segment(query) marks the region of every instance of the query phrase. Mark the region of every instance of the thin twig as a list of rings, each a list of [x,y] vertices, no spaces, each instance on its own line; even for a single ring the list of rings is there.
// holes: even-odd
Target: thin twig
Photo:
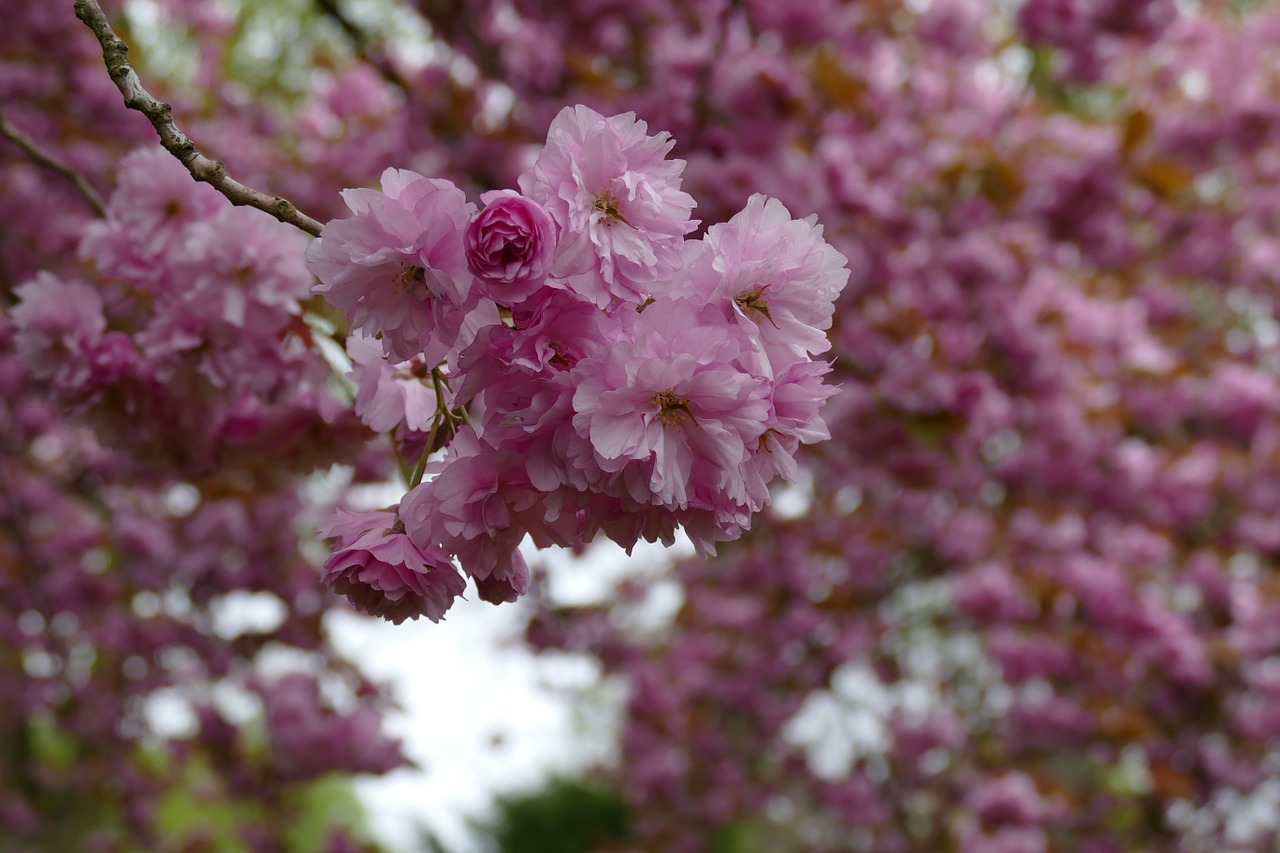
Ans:
[[[12,142],[20,148],[36,163],[53,171],[71,181],[94,209],[98,216],[106,217],[106,207],[103,199],[82,174],[42,147],[32,137],[16,127],[0,111],[0,135]]]
[[[442,417],[438,410],[435,415],[423,449],[417,462],[407,478],[407,488],[410,492],[421,483],[429,458],[432,454]]]
[[[144,114],[156,130],[164,147],[182,162],[196,180],[208,183],[236,205],[253,207],[318,237],[323,231],[322,224],[303,213],[291,202],[280,196],[270,196],[239,183],[228,175],[224,164],[204,156],[188,136],[173,123],[171,105],[157,101],[143,86],[139,77],[128,61],[128,46],[115,34],[97,0],[75,0],[75,14],[93,32],[100,44],[109,74],[124,98],[125,105]]]
[[[473,23],[473,15],[468,13],[465,0],[417,0],[416,6],[435,32],[452,47],[459,48],[458,41],[463,40],[470,46],[472,54],[471,58],[483,75],[490,79],[499,80],[504,79],[504,65],[500,51],[479,33]]]
[[[694,124],[691,142],[695,147],[709,128],[713,116],[711,90],[715,69],[721,62],[726,45],[729,27],[733,15],[740,5],[740,0],[729,0],[721,14],[715,38],[707,61],[702,64],[697,74],[696,91],[693,104]],[[745,12],[749,17],[749,9]]]
[[[448,383],[439,367],[432,369],[432,381],[437,400],[438,411],[443,414],[445,426],[451,438],[456,435],[457,428],[453,413],[449,408],[446,401],[445,387]]]
[[[384,80],[404,92],[408,92],[409,88],[399,71],[386,55],[379,51],[375,54],[370,47],[370,35],[344,13],[336,0],[315,0],[317,7],[334,21],[344,33],[358,57],[377,71]]]

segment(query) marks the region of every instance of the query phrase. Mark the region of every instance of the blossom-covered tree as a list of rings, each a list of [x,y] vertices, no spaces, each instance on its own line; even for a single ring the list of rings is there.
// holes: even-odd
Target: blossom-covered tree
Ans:
[[[472,578],[480,598],[501,603],[533,589],[532,644],[593,655],[630,687],[616,775],[640,849],[1120,851],[1267,848],[1277,843],[1280,614],[1275,286],[1276,7],[1260,2],[765,0],[386,1],[387,20],[329,0],[295,17],[297,49],[274,77],[254,76],[234,53],[251,7],[185,0],[153,4],[183,44],[184,74],[167,77],[172,110],[143,97],[105,23],[133,41],[131,4],[74,4],[8,2],[4,33],[0,341],[6,650],[1,835],[30,844],[120,843],[156,830],[149,807],[186,774],[211,771],[224,792],[269,804],[326,770],[387,770],[400,756],[377,732],[373,688],[326,646],[321,615],[340,600],[393,620],[440,619]],[[596,608],[558,608],[516,546],[671,539],[681,527],[700,549],[659,581],[683,602],[667,625],[626,617],[649,599],[638,580]],[[396,507],[317,507],[312,479],[338,462],[353,485],[402,474],[408,494]],[[147,736],[147,703],[169,692],[196,709],[194,735],[163,744]],[[248,591],[280,605],[273,628],[230,636],[217,622],[230,597]],[[220,701],[228,690],[259,699],[265,734],[238,731]],[[305,651],[305,673],[269,674],[259,658],[282,645]],[[247,819],[242,836],[263,845],[279,827]],[[793,482],[779,511],[766,508],[783,481]],[[316,743],[379,743],[351,754]],[[332,473],[325,502],[346,500]]]

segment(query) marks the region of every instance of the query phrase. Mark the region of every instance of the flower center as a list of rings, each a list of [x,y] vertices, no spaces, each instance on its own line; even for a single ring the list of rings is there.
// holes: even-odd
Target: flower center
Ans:
[[[770,314],[768,302],[764,297],[764,292],[770,285],[758,285],[753,289],[743,291],[734,298],[735,305],[747,316],[758,323],[763,319],[773,324],[772,318]]]
[[[555,365],[559,369],[566,370],[570,370],[577,364],[579,360],[573,353],[566,351],[563,344],[557,340],[550,341],[550,347],[554,353],[553,357],[549,359],[549,363]]]
[[[402,292],[410,289],[414,284],[425,284],[425,269],[415,265],[404,263],[393,279],[393,287],[397,290]]]
[[[633,227],[620,210],[620,200],[612,193],[611,189],[605,189],[597,195],[593,205],[595,209],[605,214],[604,225],[612,225],[615,221],[619,221],[629,226]]]
[[[397,379],[407,380],[414,379],[424,383],[431,377],[431,368],[421,356],[415,356],[406,366],[397,371],[392,375]]]
[[[649,402],[658,409],[656,416],[663,425],[674,425],[678,427],[686,423],[697,425],[689,406],[688,400],[677,396],[673,389],[667,389],[655,394]]]

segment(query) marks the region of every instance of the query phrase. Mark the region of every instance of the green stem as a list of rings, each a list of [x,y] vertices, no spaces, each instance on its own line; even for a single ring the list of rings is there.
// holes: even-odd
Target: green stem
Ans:
[[[447,382],[439,368],[433,368],[432,373],[433,386],[437,397],[437,412],[443,415],[445,424],[451,437],[456,435],[456,426],[453,416],[446,403],[445,389]]]
[[[408,491],[414,489],[421,483],[427,463],[432,451],[441,417],[437,415],[433,420],[432,427],[428,435],[427,441],[416,464],[407,480]]]

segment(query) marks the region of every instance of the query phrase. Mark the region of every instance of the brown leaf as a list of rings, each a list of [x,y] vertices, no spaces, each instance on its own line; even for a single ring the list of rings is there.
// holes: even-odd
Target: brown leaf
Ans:
[[[1140,108],[1129,113],[1125,120],[1120,150],[1123,157],[1127,159],[1132,152],[1149,136],[1153,126],[1153,120],[1149,113]]]
[[[1020,171],[1014,166],[1003,160],[993,158],[981,167],[978,173],[980,191],[994,206],[1005,211],[1019,200],[1026,188],[1026,180]]]
[[[861,106],[867,86],[863,80],[847,72],[832,49],[824,47],[815,56],[811,73],[811,78],[815,91],[824,99],[837,106],[855,109]]]
[[[1133,166],[1133,173],[1136,180],[1162,198],[1169,198],[1184,192],[1192,185],[1195,175],[1174,161],[1164,157],[1157,156]]]

